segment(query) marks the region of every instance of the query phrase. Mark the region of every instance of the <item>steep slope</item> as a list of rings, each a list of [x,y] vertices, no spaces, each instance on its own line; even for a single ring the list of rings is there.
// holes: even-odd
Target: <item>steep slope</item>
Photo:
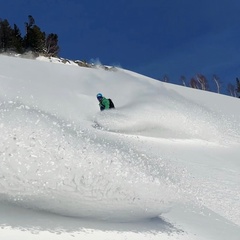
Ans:
[[[162,83],[135,73],[121,69],[114,72],[97,69],[80,68],[72,64],[66,65],[34,60],[23,59],[1,56],[0,76],[0,107],[1,133],[0,140],[0,197],[2,209],[9,208],[10,203],[18,206],[60,215],[85,219],[132,223],[154,219],[159,220],[146,223],[147,231],[153,231],[168,238],[169,233],[186,238],[186,232],[192,230],[201,239],[211,235],[213,240],[227,235],[239,232],[240,219],[239,204],[239,172],[240,114],[236,112],[239,104],[238,99]],[[112,98],[117,108],[111,111],[99,112],[95,95],[99,92]],[[217,232],[199,227],[199,219],[207,225],[213,225]],[[1,225],[11,225],[11,219],[4,215],[8,222],[1,221]],[[41,219],[56,218],[43,214]],[[138,231],[143,226],[141,222],[137,227]],[[186,220],[190,218],[195,220],[193,222]],[[119,230],[119,224],[113,226]],[[181,221],[180,215],[185,217]]]

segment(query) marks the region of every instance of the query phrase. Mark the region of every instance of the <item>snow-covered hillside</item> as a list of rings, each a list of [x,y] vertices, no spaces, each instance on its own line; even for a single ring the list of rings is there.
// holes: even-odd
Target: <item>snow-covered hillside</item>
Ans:
[[[101,68],[84,68],[72,63],[64,64],[42,58],[35,60],[0,55],[0,227],[0,239],[81,239],[142,239],[146,240],[157,239],[187,239],[240,240],[240,126],[239,99],[160,82],[127,70],[107,71]],[[99,91],[114,101],[117,109],[100,112],[96,96]]]

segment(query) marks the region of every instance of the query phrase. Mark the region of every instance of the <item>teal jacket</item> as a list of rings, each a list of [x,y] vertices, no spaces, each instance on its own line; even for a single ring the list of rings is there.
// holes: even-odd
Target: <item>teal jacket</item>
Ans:
[[[106,109],[109,109],[110,108],[110,104],[109,100],[104,97],[103,97],[101,101],[99,103],[100,110],[102,111]]]

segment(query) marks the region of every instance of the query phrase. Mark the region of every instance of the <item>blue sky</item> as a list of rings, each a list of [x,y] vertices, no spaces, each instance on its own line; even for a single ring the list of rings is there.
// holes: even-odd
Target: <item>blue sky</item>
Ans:
[[[99,59],[103,64],[112,65],[118,65],[154,78],[161,79],[165,74],[169,76],[171,82],[179,83],[180,76],[184,75],[189,79],[199,72],[210,78],[213,74],[217,74],[226,86],[228,82],[235,83],[235,78],[240,76],[240,27],[239,22],[240,14],[240,0],[234,0],[150,0],[50,0],[39,1],[35,0],[0,0],[2,19],[8,19],[11,25],[16,23],[24,35],[24,24],[28,19],[28,15],[32,15],[40,28],[47,33],[56,33],[59,37],[59,44],[61,49],[60,56],[72,59],[88,60]]]

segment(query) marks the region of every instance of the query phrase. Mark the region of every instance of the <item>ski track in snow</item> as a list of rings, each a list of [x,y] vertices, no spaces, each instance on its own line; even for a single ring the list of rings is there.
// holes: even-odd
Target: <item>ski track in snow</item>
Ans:
[[[184,204],[190,199],[200,206],[208,206],[214,209],[220,214],[238,223],[239,204],[234,204],[229,212],[228,201],[225,197],[226,191],[220,187],[216,190],[214,183],[205,179],[200,179],[188,173],[184,166],[176,165],[175,159],[163,154],[158,156],[151,155],[151,150],[154,146],[153,141],[172,141],[172,145],[187,141],[195,142],[199,138],[198,144],[214,146],[230,140],[223,137],[225,133],[220,133],[214,117],[209,117],[207,113],[194,124],[198,125],[205,121],[209,121],[208,130],[205,134],[197,131],[192,134],[190,122],[183,124],[183,132],[172,131],[171,127],[175,125],[174,121],[163,124],[165,118],[170,119],[166,111],[159,126],[159,116],[153,116],[149,122],[142,125],[137,124],[132,111],[131,118],[128,112],[113,111],[109,113],[100,113],[91,121],[83,122],[81,126],[69,122],[35,107],[29,107],[18,102],[9,101],[1,104],[0,109],[1,127],[0,146],[0,153],[3,160],[0,164],[0,199],[25,207],[47,211],[67,216],[94,218],[103,220],[130,221],[156,217],[169,210],[171,206],[180,202]],[[155,127],[162,127],[171,138],[165,139],[154,134]],[[229,196],[239,198],[239,191],[229,184]],[[151,136],[145,135],[150,132],[141,126],[148,126],[153,129]],[[204,142],[210,138],[218,142]],[[189,121],[190,117],[185,118],[180,115],[184,121]],[[235,132],[226,126],[226,131]],[[197,119],[192,115],[193,122]],[[210,123],[215,121],[215,125]],[[223,201],[218,201],[219,197]]]

